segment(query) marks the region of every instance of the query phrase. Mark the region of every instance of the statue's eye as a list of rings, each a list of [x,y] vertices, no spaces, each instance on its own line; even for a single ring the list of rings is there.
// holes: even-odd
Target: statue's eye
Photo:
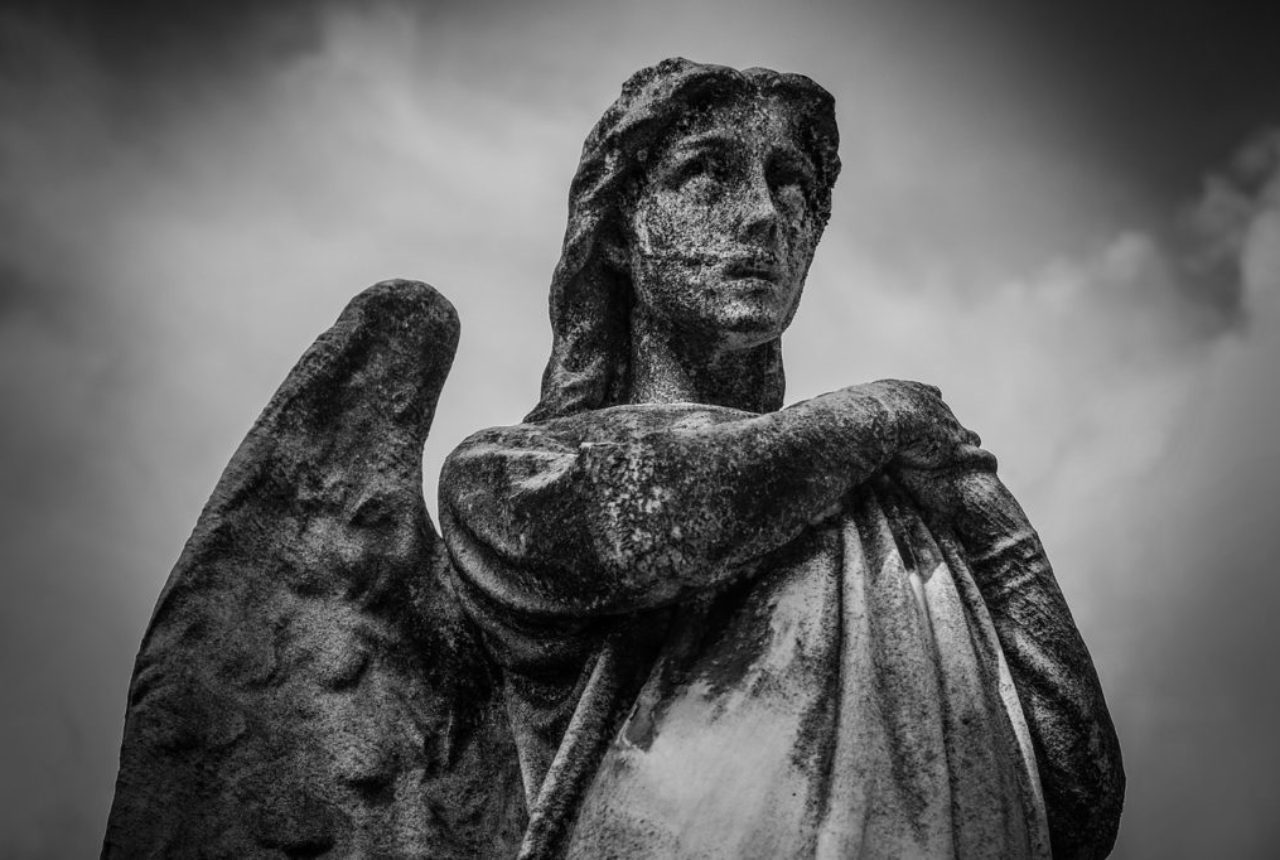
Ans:
[[[816,177],[812,166],[807,159],[795,154],[782,154],[775,158],[768,166],[768,180],[771,187],[777,191],[783,191],[789,188],[798,188],[806,198],[811,194],[816,184]]]
[[[713,153],[704,153],[690,159],[680,166],[677,177],[678,184],[682,187],[696,182],[701,185],[725,181],[728,171],[728,166],[724,159]]]

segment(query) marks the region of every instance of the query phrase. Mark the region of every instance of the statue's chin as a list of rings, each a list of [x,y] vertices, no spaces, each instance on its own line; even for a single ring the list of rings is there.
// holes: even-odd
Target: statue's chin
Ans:
[[[775,295],[745,296],[717,307],[715,318],[705,330],[706,336],[714,338],[723,350],[743,350],[757,347],[779,338],[789,323],[792,315],[791,305],[780,302]]]
[[[795,285],[781,285],[772,280],[748,277],[704,281],[685,279],[679,289],[666,288],[638,294],[639,304],[634,312],[653,331],[675,336],[684,346],[698,352],[721,353],[748,350],[778,339],[790,323],[799,300],[801,288]]]

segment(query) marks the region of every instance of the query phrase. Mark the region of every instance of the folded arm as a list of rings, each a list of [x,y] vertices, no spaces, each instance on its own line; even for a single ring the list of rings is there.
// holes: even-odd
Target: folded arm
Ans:
[[[544,422],[487,430],[469,437],[446,461],[441,483],[441,520],[446,540],[463,574],[491,599],[536,617],[605,615],[670,604],[698,590],[717,587],[750,572],[753,562],[792,540],[808,525],[832,513],[847,491],[885,465],[903,447],[963,432],[947,423],[935,391],[915,384],[885,382],[842,389],[776,412],[762,415],[694,404],[655,404],[616,407]],[[937,401],[933,411],[916,409],[920,400]]]

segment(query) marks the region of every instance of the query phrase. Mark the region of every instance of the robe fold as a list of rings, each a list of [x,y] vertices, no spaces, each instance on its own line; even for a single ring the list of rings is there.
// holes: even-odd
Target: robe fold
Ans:
[[[891,502],[891,486],[857,492],[849,510],[778,555],[770,572],[680,617],[627,718],[611,740],[582,803],[567,856],[774,858],[1049,857],[1045,812],[1027,726],[994,630],[967,566],[948,538],[935,538],[915,513]]]
[[[1115,832],[1106,827],[1122,785],[1117,748],[1097,681],[1033,531],[1006,511],[989,520],[1003,529],[977,538],[952,531],[881,471],[874,471],[820,518],[777,536],[774,547],[754,558],[706,559],[737,571],[644,606],[632,576],[596,541],[563,537],[572,528],[598,529],[598,508],[622,507],[628,494],[651,493],[640,509],[657,511],[681,495],[652,490],[678,483],[691,468],[700,491],[728,499],[726,511],[745,511],[733,469],[698,468],[697,456],[650,459],[633,486],[594,480],[591,447],[600,423],[588,414],[551,429],[528,425],[477,434],[452,455],[442,486],[441,523],[457,569],[459,596],[504,673],[505,693],[531,811],[521,857],[618,858],[1041,858],[1053,856],[1105,856]],[[691,573],[653,548],[664,528],[676,544],[694,527],[668,511],[627,536],[636,570]],[[651,440],[652,420],[640,411],[643,432],[618,444]],[[590,579],[593,564],[600,579],[617,578],[613,592]],[[1081,815],[1103,824],[1090,834]],[[720,474],[727,486],[706,488]]]

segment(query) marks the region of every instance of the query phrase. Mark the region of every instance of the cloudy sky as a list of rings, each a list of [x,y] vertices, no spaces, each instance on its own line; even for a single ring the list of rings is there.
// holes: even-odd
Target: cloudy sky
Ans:
[[[96,855],[110,799],[130,667],[154,599],[228,457],[296,358],[362,286],[396,275],[431,281],[459,307],[464,336],[427,453],[427,498],[444,454],[471,430],[515,421],[532,406],[549,343],[545,294],[564,226],[566,191],[584,135],[630,72],[667,56],[805,72],[836,95],[846,167],[800,313],[786,341],[791,400],[885,375],[932,381],[1001,459],[1003,475],[1037,524],[1096,661],[1120,732],[1130,783],[1117,857],[1263,857],[1280,839],[1280,698],[1276,683],[1280,460],[1280,54],[1256,4],[1077,2],[1054,8],[1005,0],[816,2],[264,3],[11,3],[0,7],[0,569],[0,855],[19,859]]]

